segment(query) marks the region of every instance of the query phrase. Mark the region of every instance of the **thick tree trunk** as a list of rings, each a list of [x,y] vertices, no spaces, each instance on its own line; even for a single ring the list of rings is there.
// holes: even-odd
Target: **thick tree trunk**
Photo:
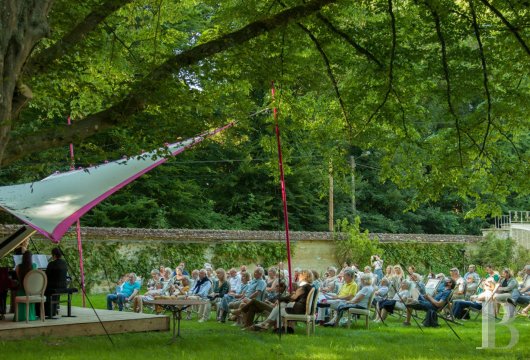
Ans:
[[[272,31],[291,22],[308,16],[317,12],[326,5],[336,2],[338,0],[313,0],[300,5],[290,8],[268,18],[256,21],[238,30],[197,46],[172,57],[151,71],[143,80],[139,81],[133,86],[131,91],[124,99],[103,111],[90,115],[70,126],[66,126],[49,131],[44,131],[24,139],[12,139],[9,148],[0,154],[0,166],[8,164],[29,154],[65,145],[72,142],[78,143],[82,140],[120,125],[127,118],[142,111],[148,103],[156,100],[149,97],[153,88],[157,86],[159,81],[169,77],[181,68],[194,64],[206,58],[242,44],[265,33]]]
[[[16,93],[22,95],[21,101],[31,96],[31,90],[23,84],[21,74],[23,67],[37,42],[45,36],[48,32],[47,16],[53,0],[0,0],[0,128],[0,158],[1,160],[9,141],[9,135],[13,126],[13,98]]]

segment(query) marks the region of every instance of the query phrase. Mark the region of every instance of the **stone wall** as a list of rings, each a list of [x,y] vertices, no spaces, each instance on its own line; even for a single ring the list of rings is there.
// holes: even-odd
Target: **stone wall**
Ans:
[[[123,245],[122,250],[127,252],[142,244],[175,243],[200,243],[213,245],[225,242],[275,242],[284,241],[286,235],[282,232],[272,231],[209,230],[171,229],[144,229],[122,228],[86,228],[81,228],[83,242],[117,242]],[[321,271],[331,264],[336,264],[335,256],[334,235],[329,232],[290,232],[290,238],[295,248],[293,260],[293,266],[305,266]],[[482,236],[450,235],[424,234],[390,234],[377,233],[369,235],[382,243],[389,242],[454,243],[463,243],[471,245],[481,240]],[[68,245],[76,243],[76,234],[70,230],[63,239],[63,244]],[[16,230],[16,226],[0,226],[0,237],[4,237]],[[35,239],[46,240],[41,236],[36,234]],[[334,234],[339,238],[346,236],[346,234]]]

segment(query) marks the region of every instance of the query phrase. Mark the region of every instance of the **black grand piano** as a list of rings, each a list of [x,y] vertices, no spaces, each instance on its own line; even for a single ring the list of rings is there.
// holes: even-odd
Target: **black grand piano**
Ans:
[[[13,268],[5,267],[0,267],[0,320],[2,320],[7,312],[7,297],[10,292],[11,294],[11,303],[14,303],[14,298],[18,284],[16,274]],[[0,242],[0,258],[2,258],[15,249],[23,242],[35,233],[35,230],[27,226],[23,226],[11,235],[7,237]],[[11,306],[10,312],[14,313],[14,308]]]

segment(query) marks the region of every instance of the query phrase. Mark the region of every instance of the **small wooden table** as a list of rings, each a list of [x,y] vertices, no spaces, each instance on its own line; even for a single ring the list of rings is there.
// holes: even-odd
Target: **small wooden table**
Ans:
[[[170,299],[157,299],[153,300],[144,300],[143,303],[146,304],[158,305],[172,312],[173,326],[173,335],[171,343],[175,341],[177,337],[181,337],[180,334],[180,322],[182,318],[182,311],[193,305],[203,305],[208,303],[208,301],[199,299],[180,299],[176,300]],[[174,331],[177,327],[177,333]]]

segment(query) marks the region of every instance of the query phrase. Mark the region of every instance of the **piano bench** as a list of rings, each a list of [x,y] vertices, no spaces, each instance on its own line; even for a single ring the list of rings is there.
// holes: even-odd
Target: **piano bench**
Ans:
[[[49,309],[50,318],[53,319],[55,314],[52,313],[54,306],[55,305],[60,303],[60,295],[67,295],[67,315],[62,316],[69,317],[74,317],[71,312],[71,308],[72,294],[78,292],[78,288],[62,288],[60,289],[53,289],[49,292],[50,296]]]

